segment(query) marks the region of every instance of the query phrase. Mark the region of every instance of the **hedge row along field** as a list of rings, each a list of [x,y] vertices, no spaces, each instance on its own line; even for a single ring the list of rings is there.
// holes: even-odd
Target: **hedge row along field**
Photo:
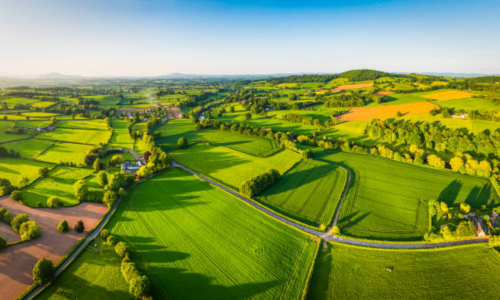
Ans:
[[[315,266],[308,294],[308,299],[446,299],[454,298],[467,299],[481,299],[496,298],[500,292],[500,287],[497,283],[500,279],[500,260],[497,251],[483,244],[430,250],[388,250],[365,248],[334,243],[328,243],[328,250],[320,250]]]
[[[171,150],[178,148],[177,142],[180,137],[184,137],[187,138],[189,143],[205,141],[217,146],[224,146],[248,154],[258,156],[267,156],[274,153],[279,150],[278,144],[274,141],[267,139],[235,133],[225,132],[218,130],[206,129],[198,131],[194,131],[194,125],[190,120],[182,119],[172,120],[160,127],[157,132],[161,133],[161,137],[158,142],[163,148]]]
[[[314,258],[317,243],[309,237],[262,214],[230,195],[215,188],[181,169],[172,169],[129,190],[128,194],[107,227],[119,239],[124,240],[131,246],[134,256],[133,260],[152,282],[153,288],[152,296],[157,299],[215,298],[238,299],[248,298],[269,299],[276,298],[293,299],[300,298],[305,287],[307,276]]]
[[[346,170],[336,165],[312,160],[307,160],[300,162],[290,170],[282,176],[280,180],[258,196],[257,200],[291,217],[308,224],[315,226],[323,225],[328,226],[331,222],[334,213],[344,188],[347,178],[347,174]]]
[[[349,191],[340,214],[339,225],[342,233],[356,237],[386,240],[422,240],[423,236],[428,229],[428,210],[427,203],[429,199],[433,199],[446,202],[450,206],[456,206],[464,202],[475,208],[479,208],[483,205],[491,206],[498,205],[500,201],[487,179],[419,166],[392,161],[377,157],[343,153],[329,153],[317,159],[328,162],[339,164],[351,170],[352,177]]]
[[[300,160],[300,155],[290,150],[285,149],[265,158],[257,157],[250,155],[224,147],[217,147],[204,144],[197,144],[185,149],[177,150],[170,153],[173,159],[183,165],[215,180],[237,191],[243,181],[261,174],[271,169],[275,168],[282,174],[284,173]]]

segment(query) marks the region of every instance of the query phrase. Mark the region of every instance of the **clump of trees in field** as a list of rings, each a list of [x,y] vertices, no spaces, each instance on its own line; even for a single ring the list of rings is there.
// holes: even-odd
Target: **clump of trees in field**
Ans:
[[[58,225],[58,231],[61,233],[67,232],[69,229],[69,225],[67,221],[66,220],[62,220]]]
[[[243,182],[240,187],[240,193],[250,198],[256,195],[279,180],[281,174],[276,169],[271,169],[265,173],[249,179]]]
[[[329,128],[333,126],[337,123],[335,117],[334,119],[333,117],[331,121],[328,120],[324,121],[305,115],[290,113],[285,114],[276,116],[277,119],[279,119],[295,123],[299,123],[307,125],[315,126],[319,128]]]
[[[14,190],[14,188],[10,181],[9,180],[4,178],[0,178],[0,196],[6,195],[7,194]]]
[[[36,222],[29,219],[29,215],[25,213],[19,214],[12,218],[10,222],[11,228],[12,226],[13,231],[19,233],[22,240],[24,241],[33,239],[37,237],[41,236],[41,230]],[[5,219],[5,214],[4,217]]]
[[[55,274],[55,269],[52,261],[48,259],[42,258],[35,265],[33,269],[33,279],[35,283],[40,284],[45,284],[51,281],[53,278]]]

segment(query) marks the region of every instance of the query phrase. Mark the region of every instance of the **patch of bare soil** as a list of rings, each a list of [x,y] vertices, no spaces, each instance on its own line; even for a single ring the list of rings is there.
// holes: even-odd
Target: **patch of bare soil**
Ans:
[[[41,258],[47,258],[51,260],[55,263],[69,251],[79,240],[85,236],[86,232],[94,227],[107,211],[107,207],[103,205],[92,203],[83,203],[77,206],[54,209],[46,208],[32,208],[22,205],[6,197],[0,198],[0,206],[5,207],[9,211],[15,214],[28,213],[31,219],[37,222],[42,232],[42,236],[33,240],[10,246],[0,250],[0,299],[14,299],[23,292],[33,283],[32,276],[32,270],[37,261]],[[59,233],[57,229],[58,224],[64,219],[67,220],[71,229],[66,233]],[[83,220],[85,227],[85,233],[77,233],[73,228],[78,220]],[[0,230],[2,233],[9,228],[2,226]],[[15,234],[12,230],[11,234]]]

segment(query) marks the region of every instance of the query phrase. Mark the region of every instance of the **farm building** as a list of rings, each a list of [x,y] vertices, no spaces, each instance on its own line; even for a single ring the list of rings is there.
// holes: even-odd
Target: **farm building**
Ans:
[[[33,129],[34,131],[39,133],[44,132],[52,131],[55,128],[52,126],[47,126],[45,127],[36,127]]]
[[[463,119],[467,117],[469,115],[466,113],[461,113],[463,114],[451,115],[451,118],[456,118],[461,119],[459,118]]]
[[[141,161],[140,161],[136,163],[132,163],[129,161],[124,162],[126,163],[121,164],[121,170],[126,172],[127,173],[135,174],[140,168],[140,167],[144,165]]]

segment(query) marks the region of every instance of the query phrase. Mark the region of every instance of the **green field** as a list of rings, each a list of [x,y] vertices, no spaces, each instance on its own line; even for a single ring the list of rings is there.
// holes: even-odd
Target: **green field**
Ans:
[[[107,131],[107,123],[103,120],[87,120],[84,119],[80,120],[61,120],[57,122],[57,127],[61,128],[82,129],[87,129],[100,130]]]
[[[164,148],[170,150],[178,149],[177,141],[181,137],[187,138],[189,143],[205,141],[217,146],[223,146],[252,155],[259,156],[267,156],[279,150],[279,147],[276,141],[258,137],[223,131],[212,129],[206,129],[198,131],[194,131],[194,126],[189,120],[184,119],[180,119],[170,121],[160,127],[157,132],[161,133],[162,138],[158,140],[159,145]]]
[[[40,100],[36,99],[20,98],[10,98],[8,99],[0,100],[1,103],[6,103],[10,106],[17,104],[25,105],[34,103]]]
[[[500,279],[500,260],[498,254],[486,245],[478,245],[464,246],[431,250],[388,250],[356,247],[334,243],[328,243],[328,250],[320,250],[315,266],[308,293],[308,299],[491,299],[496,298],[500,292],[500,288],[497,283]]]
[[[31,183],[33,181],[40,176],[39,175],[38,171],[40,168],[47,167],[51,168],[53,165],[41,162],[30,160],[15,158],[0,158],[0,177],[5,178],[10,180],[12,184],[17,186],[18,181],[21,176],[26,176]]]
[[[64,273],[51,283],[49,287],[40,294],[37,299],[93,299],[132,299],[128,291],[128,286],[123,277],[120,270],[121,260],[116,254],[113,248],[109,246],[101,238],[97,238],[89,244],[85,250],[68,268],[64,270]]]
[[[90,150],[94,148],[94,146],[85,145],[69,143],[54,143],[54,146],[49,148],[44,152],[36,157],[37,160],[55,163],[64,162],[71,162],[79,164],[83,164],[85,156],[88,152]]]
[[[438,101],[432,102],[442,107],[454,108],[458,110],[464,110],[465,112],[474,111],[476,110],[482,113],[489,112],[497,112],[500,110],[500,106],[499,106],[488,99],[474,98],[463,98],[465,99],[448,100]]]
[[[2,145],[8,150],[12,150],[16,152],[20,153],[21,157],[26,158],[34,158],[54,143],[50,141],[30,139],[26,139],[24,140],[16,141],[8,143]]]
[[[30,137],[27,135],[13,134],[9,134],[5,132],[14,126],[14,122],[12,121],[0,121],[0,143],[27,138]]]
[[[261,174],[273,168],[283,173],[289,169],[300,160],[300,155],[290,150],[286,149],[265,158],[256,157],[224,147],[218,147],[205,144],[197,144],[185,149],[177,150],[170,153],[174,160],[187,167],[213,179],[235,190],[238,190],[242,182],[250,178]]]
[[[343,234],[364,238],[371,238],[385,240],[421,240],[424,234],[428,229],[428,200],[433,199],[446,202],[450,206],[457,206],[464,201],[474,208],[480,208],[482,204],[491,207],[499,204],[500,201],[488,179],[458,174],[451,171],[446,171],[369,156],[343,153],[326,152],[318,160],[335,163],[350,169],[352,177],[350,189],[342,208],[339,220],[339,226]]]
[[[111,131],[95,130],[76,129],[70,128],[65,128],[59,127],[52,131],[41,133],[37,135],[37,139],[45,139],[57,141],[68,142],[72,142],[76,143],[97,145],[99,143],[107,143],[108,140],[111,134]]]
[[[294,299],[300,298],[306,283],[306,278],[314,258],[316,243],[309,237],[267,217],[235,198],[201,181],[187,172],[177,169],[172,169],[131,189],[107,227],[116,235],[130,244],[134,252],[134,260],[149,277],[154,287],[152,296],[157,299],[215,298],[238,299],[248,298],[269,299],[273,298]]]
[[[333,164],[329,164],[312,160],[308,160],[300,162],[283,175],[281,179],[258,196],[257,200],[271,207],[276,210],[305,223],[315,226],[322,224],[326,226],[330,224],[347,179],[347,174],[345,170]]]
[[[39,108],[46,108],[54,105],[58,103],[57,102],[45,101],[42,101],[34,103],[30,106],[34,107]]]
[[[111,124],[113,128],[113,134],[110,141],[108,145],[110,147],[114,147],[128,149],[134,149],[134,141],[131,137],[127,128],[129,124],[127,121],[116,119],[112,119]]]
[[[49,197],[56,196],[64,203],[64,206],[68,206],[75,205],[79,203],[74,196],[73,184],[78,180],[83,178],[92,174],[92,169],[75,168],[64,166],[59,166],[50,172],[49,177],[40,179],[22,191],[22,199],[28,206],[37,207],[40,202],[44,208],[46,206],[46,202]]]

